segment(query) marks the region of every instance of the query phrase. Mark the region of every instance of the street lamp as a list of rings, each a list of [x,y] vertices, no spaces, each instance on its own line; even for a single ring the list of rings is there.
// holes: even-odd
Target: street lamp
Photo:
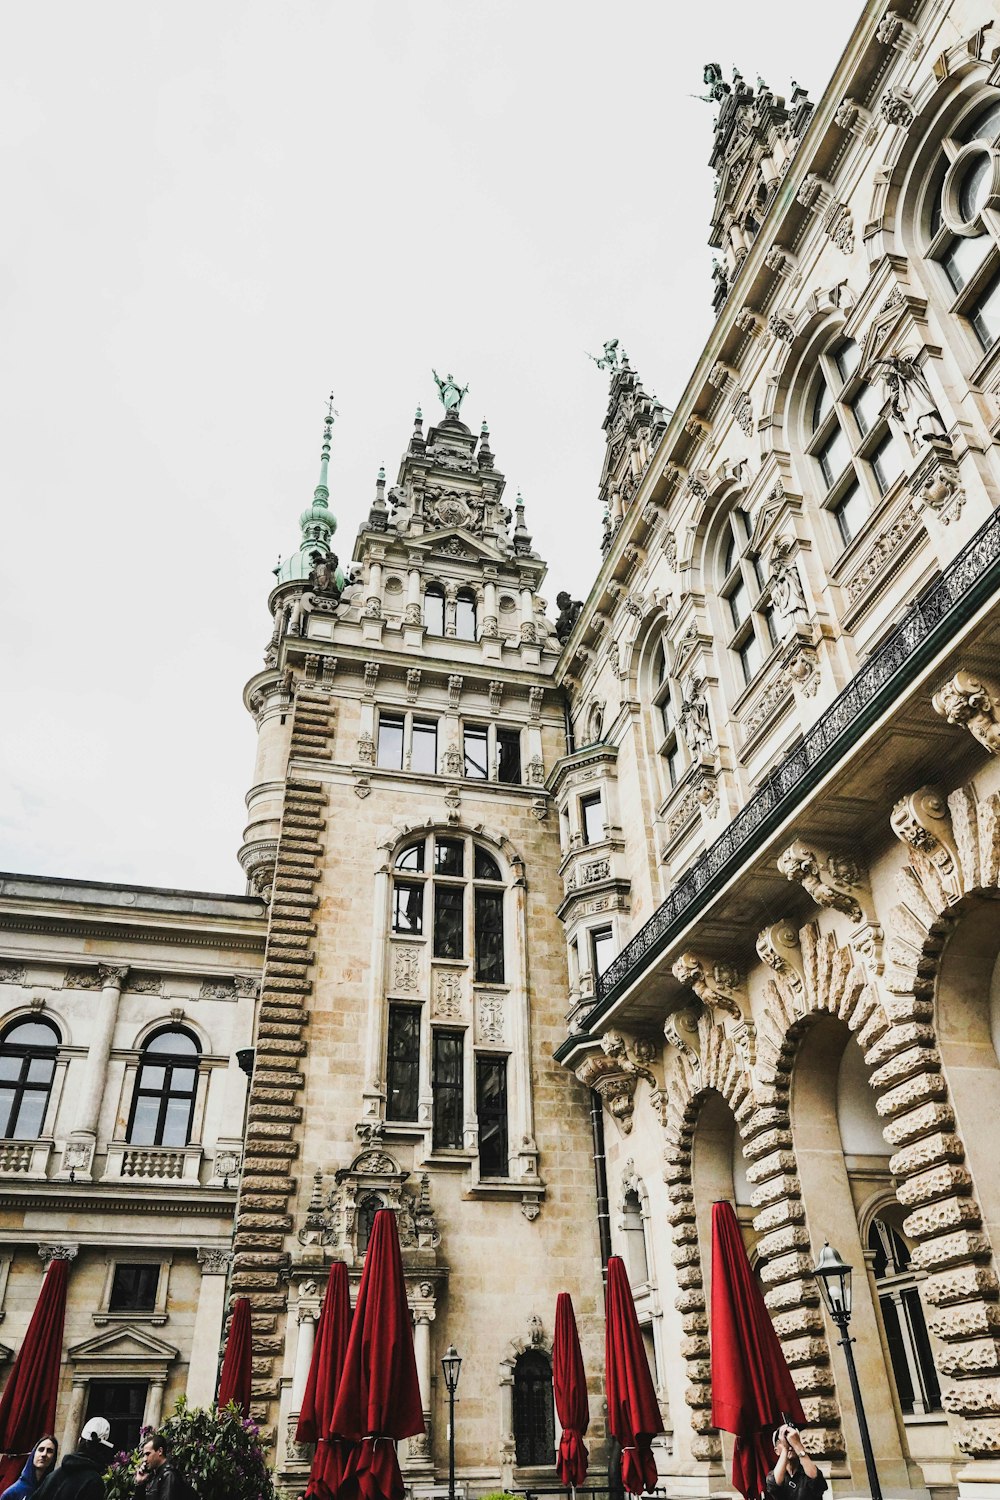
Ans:
[[[441,1361],[449,1402],[449,1419],[448,1428],[449,1450],[449,1483],[448,1492],[449,1500],[455,1500],[455,1452],[454,1429],[454,1406],[462,1361],[453,1344],[449,1346]]]
[[[877,1472],[852,1347],[854,1340],[847,1334],[852,1304],[851,1285],[852,1267],[844,1262],[839,1253],[826,1242],[814,1269],[826,1309],[841,1334],[839,1344],[844,1350],[857,1417],[872,1500],[883,1500]]]

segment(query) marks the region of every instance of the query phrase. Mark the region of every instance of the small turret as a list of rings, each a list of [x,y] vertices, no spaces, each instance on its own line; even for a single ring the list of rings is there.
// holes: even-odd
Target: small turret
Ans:
[[[331,556],[331,541],[337,527],[337,521],[329,507],[329,493],[328,476],[333,423],[336,414],[331,393],[324,425],[319,479],[314,490],[312,503],[299,517],[301,540],[298,550],[292,553],[274,570],[278,585],[309,580],[313,571],[316,554],[324,558]],[[342,570],[336,568],[337,587],[342,590],[345,584]]]

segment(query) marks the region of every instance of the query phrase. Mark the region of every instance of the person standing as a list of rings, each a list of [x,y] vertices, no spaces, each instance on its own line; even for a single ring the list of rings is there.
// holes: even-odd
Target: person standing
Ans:
[[[161,1432],[150,1436],[144,1443],[142,1461],[136,1475],[135,1500],[188,1500],[192,1492],[190,1487],[171,1461],[169,1440]]]
[[[790,1424],[783,1424],[775,1435],[776,1462],[774,1468],[767,1474],[765,1482],[766,1495],[773,1500],[817,1500],[827,1490],[827,1481],[805,1449],[798,1429]]]
[[[23,1500],[27,1497],[35,1495],[45,1477],[54,1469],[58,1452],[58,1445],[54,1436],[47,1435],[40,1439],[29,1456],[19,1478],[2,1492],[0,1500]]]
[[[106,1418],[94,1417],[84,1425],[76,1451],[65,1456],[58,1468],[50,1472],[32,1494],[32,1500],[105,1500],[106,1494],[103,1476],[113,1452],[113,1446],[110,1440],[110,1426]]]

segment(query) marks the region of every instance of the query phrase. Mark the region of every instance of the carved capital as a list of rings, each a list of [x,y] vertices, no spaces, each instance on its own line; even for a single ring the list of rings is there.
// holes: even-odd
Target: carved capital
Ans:
[[[960,670],[939,688],[932,700],[935,711],[950,724],[966,728],[992,754],[1000,754],[1000,701],[981,680],[964,670]]]
[[[778,869],[789,880],[800,884],[818,906],[837,910],[847,915],[854,921],[860,923],[864,920],[863,908],[851,888],[861,883],[862,873],[850,857],[830,855],[822,866],[820,856],[800,841],[794,841],[777,860]]]
[[[197,1252],[197,1260],[203,1276],[210,1275],[226,1275],[233,1258],[232,1251],[211,1247],[198,1247]]]
[[[97,966],[98,976],[102,987],[120,989],[124,986],[129,972],[129,965],[113,965],[101,963]]]
[[[61,1260],[72,1261],[78,1256],[79,1246],[75,1244],[61,1244],[43,1243],[38,1246],[38,1253],[46,1271],[52,1260]]]

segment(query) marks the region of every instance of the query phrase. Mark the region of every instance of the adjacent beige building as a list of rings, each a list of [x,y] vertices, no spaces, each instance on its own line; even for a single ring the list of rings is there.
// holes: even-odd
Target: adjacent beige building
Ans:
[[[301,1487],[310,1457],[294,1437],[326,1271],[338,1257],[358,1280],[374,1210],[397,1210],[428,1430],[400,1455],[415,1494],[439,1488],[448,1460],[440,1354],[453,1342],[463,1356],[456,1463],[467,1491],[552,1486],[551,1327],[557,1291],[573,1293],[589,1372],[594,1475],[606,1472],[602,1395],[602,1256],[625,1256],[664,1418],[657,1463],[669,1496],[728,1489],[727,1441],[710,1426],[710,1204],[732,1198],[810,1420],[807,1441],[845,1495],[867,1484],[846,1369],[810,1271],[827,1238],[854,1265],[853,1335],[885,1494],[1000,1496],[1000,1184],[994,1139],[1000,1104],[1000,612],[1000,400],[1000,36],[996,8],[970,1],[868,5],[823,98],[782,97],[711,66],[715,327],[674,410],[651,395],[615,340],[608,343],[603,562],[587,601],[548,604],[523,502],[507,493],[487,432],[465,426],[459,384],[440,379],[441,420],[415,419],[394,482],[380,476],[348,570],[333,552],[327,421],[319,485],[269,597],[273,633],[244,697],[259,734],[241,861],[251,894],[242,898],[1,877],[0,1310],[11,1349],[24,1331],[46,1255],[73,1255],[62,1420],[66,1434],[102,1399],[124,1433],[180,1391],[210,1400],[227,1297],[246,1294],[254,1305],[255,1405],[289,1494]]]

